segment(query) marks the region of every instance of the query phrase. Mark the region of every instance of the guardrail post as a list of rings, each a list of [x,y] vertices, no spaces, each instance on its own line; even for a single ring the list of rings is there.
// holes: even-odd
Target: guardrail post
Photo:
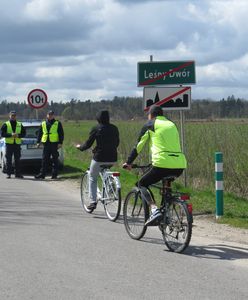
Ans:
[[[219,219],[222,215],[223,217],[223,156],[222,152],[216,152],[215,155],[215,180],[216,198],[216,219]]]

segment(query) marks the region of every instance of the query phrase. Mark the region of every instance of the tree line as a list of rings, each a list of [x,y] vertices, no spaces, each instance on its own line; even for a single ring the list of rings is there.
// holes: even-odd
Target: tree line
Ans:
[[[47,110],[54,110],[55,114],[66,120],[90,120],[95,119],[96,113],[100,110],[105,109],[109,110],[112,119],[119,120],[139,119],[144,117],[143,104],[143,99],[138,97],[115,97],[111,100],[102,100],[97,102],[89,100],[81,101],[83,100],[72,99],[66,102],[56,102],[52,101],[45,107],[38,110],[38,117],[42,119],[46,116]],[[230,118],[246,118],[248,115],[248,101],[244,99],[236,98],[234,96],[230,96],[225,99],[224,98],[219,101],[214,101],[206,99],[204,100],[192,100],[190,109],[185,112],[186,119],[207,119]],[[37,112],[26,103],[28,102],[9,102],[3,99],[0,103],[0,117],[5,119],[11,109],[17,111],[19,119],[35,119],[37,116]],[[170,116],[178,112],[170,112],[165,113]]]

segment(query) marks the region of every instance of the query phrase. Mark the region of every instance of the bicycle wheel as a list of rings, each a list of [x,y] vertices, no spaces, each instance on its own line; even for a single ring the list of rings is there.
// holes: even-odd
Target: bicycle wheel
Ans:
[[[179,200],[173,200],[167,209],[165,213],[164,218],[160,225],[160,229],[161,229],[164,241],[169,250],[175,252],[179,253],[184,251],[189,244],[191,238],[192,232],[192,224],[189,212],[185,203]]]
[[[117,187],[117,183],[114,177],[112,176],[108,176],[106,180],[106,189],[104,192],[104,206],[105,212],[107,216],[110,221],[116,221],[119,216],[121,207],[121,191],[119,187]]]
[[[89,209],[86,207],[90,204],[89,189],[89,173],[87,172],[85,172],[82,177],[81,182],[80,190],[81,202],[84,209],[87,213],[91,213],[93,210],[94,209]]]
[[[147,226],[145,226],[145,223],[148,218],[149,214],[149,212],[147,204],[142,202],[140,191],[136,188],[132,190],[132,191],[128,193],[124,202],[123,211],[123,215],[125,228],[129,236],[133,239],[139,240],[143,237],[147,229]]]

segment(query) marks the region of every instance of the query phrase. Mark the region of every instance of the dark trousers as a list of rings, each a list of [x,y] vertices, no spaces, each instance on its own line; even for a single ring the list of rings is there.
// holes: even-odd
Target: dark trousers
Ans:
[[[12,169],[12,157],[14,154],[15,170],[15,175],[19,175],[20,173],[20,164],[21,150],[21,146],[17,144],[6,144],[6,155],[7,173],[9,175],[11,175]]]
[[[177,177],[178,177],[183,173],[184,169],[174,169],[160,168],[152,166],[142,177],[139,181],[138,185],[141,191],[142,197],[146,200],[149,205],[154,203],[154,200],[147,189],[150,185],[158,182],[163,179],[162,178],[170,176]]]
[[[48,167],[50,163],[50,159],[52,156],[52,175],[53,175],[57,176],[58,172],[58,159],[59,155],[58,150],[58,144],[56,143],[51,143],[47,142],[49,143],[44,143],[44,146],[42,160],[41,174],[45,176],[47,172]]]

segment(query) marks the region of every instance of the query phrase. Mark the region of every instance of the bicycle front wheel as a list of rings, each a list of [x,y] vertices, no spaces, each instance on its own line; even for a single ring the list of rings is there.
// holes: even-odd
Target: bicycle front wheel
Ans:
[[[180,253],[184,251],[187,247],[189,245],[192,233],[192,223],[191,218],[185,203],[179,200],[173,200],[167,209],[163,220],[160,225],[160,229],[161,229],[164,241],[169,250],[175,252]]]
[[[87,213],[91,213],[93,210],[94,209],[90,209],[86,208],[88,207],[90,203],[89,188],[89,173],[87,172],[85,172],[82,177],[81,181],[80,190],[81,202],[84,209]]]
[[[145,223],[148,218],[149,214],[149,212],[147,204],[142,202],[141,194],[139,190],[137,189],[133,189],[126,197],[123,208],[123,215],[125,228],[129,236],[133,239],[139,240],[143,237],[147,229],[147,226],[145,226]]]
[[[121,208],[121,191],[117,184],[116,180],[113,176],[109,176],[107,179],[106,184],[106,189],[104,192],[104,206],[105,212],[107,216],[110,221],[116,221],[119,216]]]

